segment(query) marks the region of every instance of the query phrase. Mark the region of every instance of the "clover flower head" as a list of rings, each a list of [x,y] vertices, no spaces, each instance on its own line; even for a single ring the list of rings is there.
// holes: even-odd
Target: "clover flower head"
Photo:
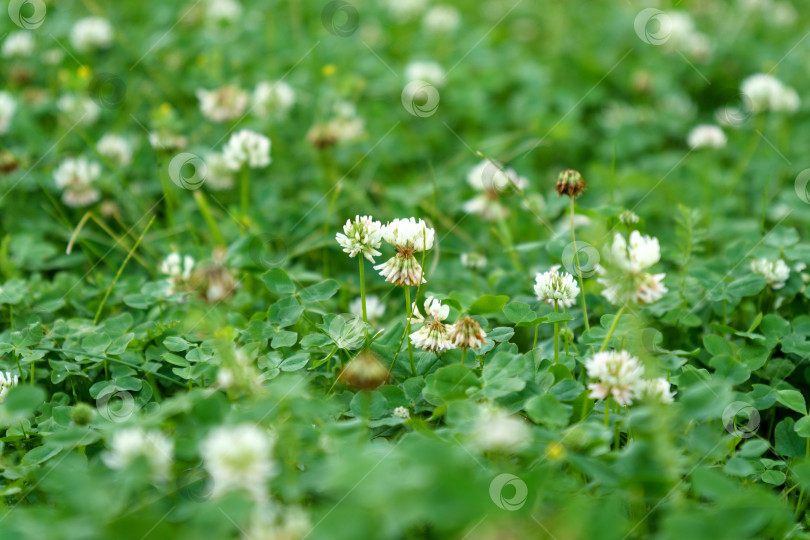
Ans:
[[[472,435],[473,442],[481,451],[516,451],[524,448],[531,442],[531,431],[526,422],[519,417],[510,414],[502,409],[489,406],[483,406],[480,411]]]
[[[560,265],[556,265],[551,267],[549,271],[536,274],[534,290],[538,300],[544,301],[556,307],[569,307],[575,303],[580,290],[573,276],[566,272],[559,272]]]
[[[628,351],[609,351],[596,353],[586,361],[585,367],[589,378],[597,380],[587,386],[591,390],[589,398],[604,399],[611,396],[621,405],[625,406],[631,404],[644,371],[637,358],[632,356]]]
[[[79,20],[73,25],[70,34],[70,39],[71,43],[76,50],[80,52],[89,52],[93,50],[100,50],[105,49],[111,46],[114,38],[114,33],[113,28],[109,21],[102,17],[87,17]]]
[[[746,97],[744,105],[747,109],[754,113],[770,111],[779,112],[794,112],[800,107],[800,99],[795,89],[786,86],[778,79],[768,74],[759,73],[748,77],[741,83],[741,93]]]
[[[431,296],[427,298],[424,304],[425,316],[420,313],[415,303],[412,305],[413,319],[417,324],[423,325],[420,329],[410,335],[413,345],[429,352],[441,352],[457,348],[449,336],[449,326],[442,322],[449,316],[449,306],[442,305],[441,301]]]
[[[3,42],[1,53],[4,58],[25,57],[29,56],[34,52],[35,45],[32,31],[26,30],[21,30],[10,33]]]
[[[127,167],[132,163],[133,149],[132,144],[125,138],[119,135],[108,133],[103,136],[97,143],[97,149],[100,154],[106,157],[115,164],[121,167]]]
[[[769,286],[774,290],[778,290],[783,288],[790,274],[790,269],[786,263],[781,259],[770,260],[764,258],[756,259],[751,262],[751,271],[765,278]]]
[[[703,124],[695,127],[689,134],[687,140],[688,145],[693,149],[708,148],[718,149],[724,147],[727,141],[726,135],[720,127],[715,125]]]
[[[657,239],[649,236],[643,236],[637,231],[631,231],[629,244],[621,234],[617,233],[614,237],[613,243],[603,252],[605,265],[600,264],[596,267],[599,277],[597,281],[605,287],[601,294],[615,305],[624,305],[630,303],[642,304],[653,303],[661,298],[668,291],[662,282],[666,274],[651,274],[644,271],[660,261],[660,247]]]
[[[647,400],[664,404],[671,404],[674,400],[674,392],[671,391],[670,383],[664,378],[656,378],[652,379],[640,379],[637,384],[635,391],[635,396],[640,399]]]
[[[429,250],[433,247],[435,232],[433,228],[427,226],[423,219],[416,220],[414,217],[405,219],[396,219],[388,223],[383,230],[383,239],[388,243],[400,249],[405,249],[415,252],[419,252]]]
[[[254,90],[252,98],[253,102],[253,106],[252,110],[257,116],[264,117],[273,114],[282,115],[291,109],[296,100],[296,95],[294,90],[288,83],[281,81],[275,81],[273,82],[266,81],[258,83]]]
[[[115,432],[110,443],[107,451],[102,455],[102,459],[107,466],[113,469],[122,469],[127,467],[140,457],[145,458],[149,465],[154,479],[163,481],[169,477],[173,456],[174,442],[160,431],[145,431],[139,428],[127,428]]]
[[[16,110],[16,102],[9,93],[0,90],[0,135],[4,134],[9,130],[13,116]]]
[[[220,123],[238,118],[243,115],[247,107],[249,100],[247,92],[234,85],[228,85],[220,88],[211,90],[203,89],[197,89],[196,94],[200,102],[200,109],[204,117],[212,121]]]
[[[223,149],[223,156],[228,167],[232,170],[236,171],[240,170],[245,166],[252,168],[263,168],[267,166],[271,163],[270,151],[271,151],[271,143],[270,139],[259,133],[246,129],[242,129],[232,135],[226,144]]]
[[[343,233],[336,233],[336,240],[346,253],[352,258],[360,254],[374,264],[374,257],[382,254],[378,250],[382,242],[384,234],[383,227],[380,221],[376,221],[370,216],[361,216],[357,215],[354,220],[348,220],[343,228]]]
[[[454,323],[448,330],[448,336],[451,341],[457,348],[464,349],[478,349],[482,347],[486,344],[486,334],[477,321],[471,317],[465,316]]]
[[[212,494],[215,498],[229,491],[246,490],[255,501],[265,501],[267,497],[267,482],[274,474],[275,467],[271,456],[273,441],[262,429],[250,424],[244,424],[239,426],[215,428],[203,441],[201,451],[203,462],[212,479]]]
[[[3,402],[9,390],[17,385],[19,381],[19,376],[6,371],[0,371],[0,403]]]
[[[97,162],[93,162],[84,157],[77,158],[66,158],[59,165],[53,174],[56,186],[63,191],[62,199],[65,204],[75,207],[87,206],[97,201],[100,197],[100,192],[92,186],[101,174],[101,167]]]

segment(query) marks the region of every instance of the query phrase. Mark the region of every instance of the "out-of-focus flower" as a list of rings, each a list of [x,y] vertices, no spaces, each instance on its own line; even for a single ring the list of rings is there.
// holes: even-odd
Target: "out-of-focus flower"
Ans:
[[[708,148],[721,148],[725,146],[727,141],[726,135],[719,126],[705,124],[696,126],[689,134],[687,140],[688,145],[693,149]]]
[[[654,379],[640,379],[635,389],[635,396],[640,399],[667,404],[673,403],[674,394],[670,389],[670,383],[664,378],[656,378]]]
[[[429,10],[425,15],[423,19],[423,25],[428,32],[439,35],[449,34],[454,32],[459,28],[461,21],[461,17],[459,12],[455,7],[448,5],[436,5]]]
[[[13,116],[16,110],[16,102],[9,93],[0,91],[0,135],[4,134],[9,130]]]
[[[186,291],[195,263],[194,259],[188,255],[182,256],[176,252],[172,252],[163,260],[160,266],[160,272],[167,276],[167,280],[170,285],[169,294]]]
[[[586,190],[586,184],[581,175],[578,171],[571,169],[566,169],[559,174],[557,182],[555,186],[555,190],[559,196],[566,195],[572,199],[574,199],[581,195]]]
[[[102,454],[102,459],[108,467],[115,469],[122,469],[128,467],[138,458],[145,458],[150,467],[153,479],[158,480],[166,480],[169,476],[173,458],[174,442],[160,431],[145,431],[139,428],[126,428],[115,432],[109,445],[108,451]]]
[[[71,125],[76,124],[83,126],[88,126],[94,124],[99,118],[101,111],[98,105],[91,99],[83,97],[79,97],[73,94],[64,94],[57,101],[57,108],[64,114]]]
[[[454,323],[448,330],[448,337],[455,347],[462,349],[478,349],[482,347],[486,344],[486,334],[477,321],[469,316],[465,316]]]
[[[101,168],[98,163],[90,161],[83,156],[78,158],[68,158],[62,161],[54,172],[55,185],[63,191],[62,199],[65,204],[74,207],[81,207],[89,205],[97,201],[100,197],[99,191],[92,186],[101,174]]]
[[[770,260],[763,258],[751,260],[751,271],[765,278],[768,284],[773,290],[777,290],[783,288],[790,274],[790,269],[786,263],[781,259]]]
[[[274,474],[274,464],[271,457],[272,440],[264,431],[253,425],[246,424],[232,427],[220,427],[213,430],[203,441],[201,452],[204,465],[212,479],[212,496],[217,497],[231,491],[246,490],[255,501],[265,501],[267,497],[267,482]]]
[[[200,102],[200,109],[203,115],[208,119],[215,122],[224,122],[238,118],[243,115],[247,107],[249,100],[247,92],[234,85],[229,85],[213,90],[197,89],[196,94]]]
[[[228,166],[222,154],[215,152],[205,154],[204,160],[206,165],[206,173],[205,183],[208,188],[214,190],[226,190],[232,188],[235,182],[234,173]]]
[[[32,32],[25,30],[21,30],[10,33],[3,42],[2,49],[2,56],[6,58],[23,57],[28,57],[34,52],[35,44]]]
[[[483,255],[476,253],[469,253],[465,252],[460,255],[460,261],[463,266],[470,269],[480,269],[485,267],[487,263],[487,258]]]
[[[188,141],[186,137],[182,135],[166,129],[161,129],[161,130],[150,132],[148,138],[151,146],[157,151],[172,152],[182,150],[186,148]]]
[[[438,87],[443,86],[445,82],[446,76],[445,71],[438,63],[430,61],[415,61],[408,64],[405,69],[405,79],[408,81],[424,81]]]
[[[19,381],[19,376],[6,371],[0,371],[0,404],[4,401],[6,396],[11,388],[16,387]]]
[[[366,296],[366,311],[367,319],[370,321],[378,320],[384,316],[386,309],[385,304],[381,302],[378,296],[374,295]],[[358,318],[362,317],[362,302],[360,296],[350,303],[349,308],[350,313]]]
[[[797,91],[785,85],[778,79],[768,74],[759,73],[748,77],[741,83],[741,91],[746,99],[744,105],[751,111],[755,113],[770,111],[793,113],[800,107],[800,101]]]
[[[376,388],[387,381],[389,377],[388,369],[380,361],[374,353],[366,349],[353,358],[340,373],[339,380],[357,390],[372,390]]]
[[[585,364],[588,377],[597,381],[588,385],[591,392],[589,397],[599,399],[614,398],[616,402],[623,406],[631,404],[634,397],[644,371],[637,358],[632,356],[628,351],[615,351],[597,352]]]
[[[464,203],[463,208],[465,212],[479,214],[484,220],[495,221],[509,216],[509,210],[501,201],[501,194],[512,188],[522,191],[528,184],[528,180],[520,175],[512,168],[506,168],[494,162],[484,160],[470,170],[467,176],[467,183],[480,192],[480,193],[470,200]]]
[[[390,16],[398,22],[406,22],[413,19],[423,12],[424,12],[428,2],[427,0],[388,0],[387,3]]]
[[[121,167],[127,167],[132,163],[133,149],[132,144],[125,138],[121,136],[113,134],[106,134],[97,142],[97,151],[102,155],[108,158],[115,164]]]
[[[406,419],[410,418],[410,412],[408,408],[401,406],[394,408],[393,415],[398,417],[401,418]]]
[[[221,248],[216,248],[210,261],[205,261],[198,265],[191,276],[190,285],[205,300],[212,303],[224,301],[231,297],[236,291],[238,284],[231,271],[225,264],[225,250]]]
[[[78,20],[73,26],[70,35],[70,40],[73,46],[77,51],[82,52],[105,49],[111,46],[114,38],[114,33],[113,28],[109,21],[102,17],[89,17]]]
[[[219,26],[227,24],[232,24],[238,22],[242,14],[242,5],[236,0],[206,0],[204,6],[204,12],[206,23],[213,26]]]
[[[271,162],[270,152],[271,148],[271,143],[270,139],[263,135],[246,129],[243,129],[233,134],[223,149],[223,156],[226,163],[231,170],[238,171],[244,166],[252,168],[263,168],[269,165]]]
[[[526,447],[531,442],[531,430],[525,421],[499,408],[483,406],[479,414],[472,435],[473,442],[481,451],[517,451]]]
[[[612,245],[602,253],[605,266],[599,264],[596,268],[599,275],[598,282],[605,287],[601,294],[614,305],[624,305],[630,303],[652,303],[660,299],[667,290],[662,281],[666,274],[651,274],[644,272],[660,260],[660,247],[657,239],[647,236],[643,236],[637,231],[631,231],[629,245],[622,235],[616,232]]]
[[[290,85],[282,81],[276,81],[274,82],[260,82],[256,87],[253,93],[253,105],[252,112],[258,116],[263,117],[273,114],[278,115],[282,115],[289,111],[295,103],[296,97],[295,92]]]

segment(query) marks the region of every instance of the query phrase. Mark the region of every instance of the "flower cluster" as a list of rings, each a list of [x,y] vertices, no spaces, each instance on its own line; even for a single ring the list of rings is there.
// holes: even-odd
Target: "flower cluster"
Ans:
[[[721,127],[714,125],[705,124],[696,126],[689,134],[687,138],[687,142],[690,148],[694,149],[709,148],[721,148],[726,146],[727,138]]]
[[[374,257],[382,254],[378,251],[383,239],[383,227],[380,221],[374,221],[371,216],[362,216],[357,215],[354,221],[348,219],[342,230],[345,232],[336,234],[336,239],[338,243],[348,255],[352,258],[360,254],[374,264]]]
[[[396,248],[396,254],[386,262],[374,267],[389,282],[395,285],[410,286],[425,283],[422,266],[418,263],[414,254],[432,249],[434,241],[435,231],[421,219],[417,221],[412,217],[407,219],[396,219],[388,223],[382,230],[382,239]]]
[[[113,134],[106,134],[97,142],[97,151],[116,165],[120,167],[126,167],[131,164],[133,155],[133,148],[131,143],[125,138],[121,136]]]
[[[746,99],[745,107],[754,113],[771,111],[776,112],[794,112],[799,108],[800,102],[799,96],[795,89],[784,85],[781,81],[770,75],[759,73],[746,78],[741,85],[741,91]]]
[[[176,252],[171,252],[162,262],[160,268],[160,272],[167,276],[167,281],[170,285],[169,294],[172,294],[184,291],[191,276],[195,262],[193,258],[188,255],[182,256]]]
[[[630,405],[634,399],[647,399],[656,400],[662,403],[671,403],[673,399],[669,383],[665,378],[643,379],[644,369],[638,359],[625,350],[595,353],[585,364],[588,377],[597,381],[588,385],[591,398],[604,399],[611,397],[622,406]]]
[[[9,390],[17,385],[19,381],[19,376],[15,375],[10,372],[0,371],[0,403],[3,402]]]
[[[76,50],[80,52],[89,52],[109,48],[112,44],[114,37],[113,27],[107,19],[100,17],[89,17],[78,20],[71,29],[70,38],[71,43]]]
[[[424,301],[425,316],[420,312],[416,304],[412,304],[413,322],[422,325],[420,329],[410,335],[411,342],[417,347],[429,352],[439,353],[449,350],[458,348],[464,350],[469,349],[474,350],[483,347],[486,342],[486,334],[478,321],[468,316],[461,317],[452,325],[447,324],[443,321],[449,316],[449,307],[442,304],[440,300],[430,296]]]
[[[201,452],[204,465],[213,480],[212,495],[218,497],[230,491],[237,491],[243,489],[249,493],[255,501],[264,501],[267,497],[267,482],[274,474],[274,464],[271,458],[272,440],[266,433],[254,425],[245,424],[233,427],[221,427],[214,430],[203,441]]]
[[[534,290],[538,300],[544,301],[558,308],[565,307],[569,307],[575,303],[580,290],[573,276],[566,272],[559,273],[559,264],[551,267],[549,271],[536,274]]]
[[[220,123],[236,119],[243,115],[247,107],[249,99],[247,92],[234,85],[229,85],[214,90],[198,89],[196,94],[200,102],[200,109],[204,117],[214,122]]]
[[[511,188],[522,190],[526,188],[529,180],[519,175],[513,168],[505,168],[498,164],[489,160],[484,160],[468,172],[467,183],[480,193],[465,203],[463,207],[465,212],[478,214],[483,220],[494,221],[505,218],[509,215],[509,210],[500,202],[501,194]]]
[[[781,259],[770,260],[763,258],[751,260],[751,271],[765,278],[769,286],[774,290],[778,290],[783,288],[790,274],[790,269],[786,263]]]
[[[271,115],[283,115],[292,108],[296,100],[296,95],[294,89],[288,84],[282,81],[269,82],[265,81],[258,84],[254,90],[252,97],[253,106],[252,110],[258,117],[265,117]]]
[[[96,202],[100,197],[100,192],[92,186],[101,174],[101,168],[98,163],[90,161],[83,156],[78,158],[68,158],[62,161],[54,172],[53,176],[57,187],[63,191],[62,199],[65,204],[75,207],[84,207]]]
[[[0,135],[4,134],[9,130],[13,116],[16,110],[16,102],[9,93],[0,90]]]
[[[114,433],[107,452],[102,455],[102,459],[107,466],[114,469],[122,469],[131,465],[136,459],[141,458],[145,459],[149,466],[153,479],[158,480],[164,480],[169,477],[174,448],[174,442],[160,431],[145,431],[139,428],[127,428]]]
[[[603,252],[605,265],[597,265],[596,269],[599,275],[598,282],[606,288],[601,293],[610,302],[616,305],[654,303],[668,291],[661,281],[665,278],[665,273],[651,274],[644,271],[658,262],[660,258],[660,248],[657,238],[642,235],[637,231],[632,231],[629,238],[629,244],[621,234],[617,233],[610,247]]]
[[[263,168],[267,166],[271,163],[270,151],[271,151],[271,143],[270,139],[259,133],[247,129],[243,129],[233,134],[223,149],[223,158],[228,167],[234,171],[238,171],[246,166],[250,168]]]

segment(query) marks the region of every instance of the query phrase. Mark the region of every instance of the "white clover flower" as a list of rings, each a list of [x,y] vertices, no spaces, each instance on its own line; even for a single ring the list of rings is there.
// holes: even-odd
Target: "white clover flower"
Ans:
[[[98,119],[101,113],[101,109],[92,99],[84,97],[79,97],[73,94],[64,94],[57,101],[57,108],[66,116],[69,123],[84,126],[89,126],[95,123]]]
[[[204,11],[206,22],[210,25],[217,26],[225,24],[231,24],[239,21],[242,13],[242,5],[236,0],[206,0],[204,7]]]
[[[465,316],[454,323],[448,330],[448,337],[455,347],[463,349],[477,349],[483,347],[486,343],[486,334],[476,320],[468,316]]]
[[[18,385],[19,380],[19,376],[6,371],[0,371],[0,404],[4,401],[10,389]]]
[[[467,178],[467,182],[475,189],[480,191],[489,192],[493,191],[497,192],[504,191],[511,187],[519,189],[525,189],[528,185],[528,181],[525,177],[521,176],[512,168],[508,168],[488,160],[483,160],[469,171]]]
[[[717,109],[714,114],[714,117],[718,124],[724,127],[736,129],[743,125],[746,115],[740,108],[732,106],[725,106]]]
[[[571,307],[575,302],[580,290],[573,276],[566,272],[559,273],[560,265],[553,265],[548,272],[536,273],[534,290],[538,300],[544,301],[558,308],[563,307]]]
[[[433,247],[435,232],[433,228],[428,227],[423,220],[416,221],[414,217],[407,219],[396,219],[386,225],[383,229],[383,239],[396,248],[396,254],[386,262],[374,267],[389,282],[395,285],[411,286],[426,283],[422,266],[417,261],[414,253],[428,250]]]
[[[473,442],[481,451],[517,451],[526,447],[531,441],[531,431],[526,422],[519,417],[511,415],[507,412],[499,408],[484,406],[480,411],[472,435]]]
[[[13,116],[16,110],[16,102],[9,93],[0,90],[0,135],[4,134],[9,130]]]
[[[768,284],[773,290],[777,290],[783,288],[790,274],[790,268],[782,259],[770,260],[763,258],[751,261],[751,271],[765,278]]]
[[[1,54],[4,58],[27,57],[33,53],[35,46],[34,40],[32,32],[25,30],[20,30],[9,34],[3,42]]]
[[[487,263],[487,258],[483,255],[476,253],[469,253],[465,252],[460,255],[460,259],[461,263],[465,268],[474,269],[480,269],[485,267]]]
[[[97,201],[100,197],[99,191],[92,186],[101,174],[101,166],[96,162],[92,162],[83,156],[78,158],[68,158],[62,161],[54,172],[54,176],[56,187],[63,191],[62,199],[65,204],[74,207],[80,207],[87,206]]]
[[[370,295],[366,297],[366,314],[369,321],[378,320],[384,316],[386,309],[385,304],[381,302],[378,296],[374,295]],[[350,303],[349,308],[350,313],[358,318],[362,318],[362,299],[359,297]]]
[[[390,16],[398,22],[406,22],[413,19],[424,11],[429,0],[388,0],[387,3]]]
[[[461,22],[461,17],[459,12],[455,7],[448,5],[436,5],[429,10],[425,15],[422,22],[426,30],[431,33],[439,35],[454,33],[459,27]]]
[[[435,232],[433,228],[427,226],[423,219],[416,221],[413,217],[405,219],[396,219],[388,223],[383,230],[383,239],[390,244],[397,248],[407,248],[415,252],[419,252],[429,250],[433,247]]]
[[[307,537],[313,528],[308,515],[305,510],[299,507],[281,507],[273,505],[269,508],[257,508],[252,519],[249,532],[242,532],[241,540],[301,540]]]
[[[374,257],[382,254],[378,251],[383,239],[383,227],[380,221],[374,221],[371,216],[362,216],[357,215],[354,220],[348,220],[343,228],[344,233],[336,233],[336,240],[346,253],[352,258],[360,254],[374,264]]]
[[[253,106],[252,110],[258,117],[265,117],[272,114],[283,115],[291,109],[296,100],[295,92],[290,85],[282,81],[276,81],[274,82],[260,82],[256,87],[252,95]]]
[[[153,149],[160,151],[177,151],[186,148],[188,141],[186,137],[182,135],[166,130],[161,130],[157,131],[149,132],[148,138],[149,142]]]
[[[160,272],[167,276],[167,281],[170,285],[168,293],[172,294],[183,291],[191,278],[195,263],[194,259],[188,255],[182,256],[178,253],[173,251],[162,262],[160,266]]]
[[[248,93],[234,85],[228,85],[220,88],[211,90],[201,89],[196,90],[196,94],[200,102],[200,109],[203,116],[212,121],[220,123],[239,118],[246,110],[249,100]]]
[[[670,50],[681,50],[693,57],[701,59],[707,57],[710,52],[711,48],[710,42],[707,36],[696,29],[693,19],[687,12],[677,11],[668,11],[660,19],[662,24],[661,35],[667,35],[668,39],[663,43],[664,47]]]
[[[394,408],[393,415],[398,417],[400,418],[407,419],[411,418],[410,417],[410,413],[408,408],[401,406]]]
[[[223,149],[223,156],[227,165],[231,170],[238,171],[244,166],[252,168],[263,168],[269,165],[271,162],[270,152],[271,148],[271,143],[270,139],[263,135],[246,129],[243,129],[233,134]]]
[[[638,224],[640,217],[631,210],[626,209],[621,212],[619,216],[619,220],[622,224],[629,225]]]
[[[149,465],[154,479],[163,481],[169,477],[173,458],[174,442],[160,431],[145,431],[139,428],[125,428],[114,433],[108,451],[102,454],[102,459],[107,466],[113,469],[122,469],[128,467],[139,457],[145,458]]]
[[[97,151],[102,155],[108,158],[115,164],[121,167],[126,167],[131,164],[133,155],[133,148],[131,143],[125,138],[121,136],[113,134],[106,134],[97,142]]]
[[[622,350],[595,353],[592,358],[587,360],[585,366],[589,378],[598,381],[587,385],[591,392],[589,398],[604,399],[612,396],[618,404],[624,406],[631,404],[644,371],[641,365],[636,357],[631,356],[629,352]]]
[[[102,17],[89,17],[78,20],[73,26],[70,35],[70,40],[73,46],[77,51],[82,52],[105,49],[111,46],[114,38],[114,33],[113,28],[109,21]]]
[[[652,303],[660,299],[667,291],[662,282],[666,274],[651,274],[643,272],[658,262],[660,258],[660,248],[657,238],[642,235],[637,231],[631,231],[629,247],[622,234],[617,233],[611,246],[603,252],[605,266],[599,264],[596,268],[599,275],[597,281],[605,287],[601,294],[614,305],[624,305],[630,303]]]
[[[725,146],[727,142],[726,135],[719,126],[705,124],[696,126],[689,134],[687,140],[688,145],[693,149],[708,148],[721,148]]]
[[[780,112],[795,112],[801,103],[799,97],[794,89],[786,86],[780,81],[771,75],[759,73],[748,77],[741,83],[741,92],[747,98],[745,104],[750,111],[757,113],[769,111]]]
[[[441,87],[445,84],[446,76],[444,69],[438,63],[430,61],[415,61],[409,63],[405,69],[405,79],[410,82],[413,81],[423,81],[437,87]]]
[[[670,383],[664,378],[656,378],[654,379],[640,379],[635,389],[635,397],[665,404],[669,404],[673,403],[674,394],[670,389]]]
[[[214,152],[205,153],[204,159],[206,166],[206,173],[205,183],[208,188],[214,190],[226,190],[232,188],[235,182],[233,171],[228,166],[222,154]]]
[[[42,61],[46,64],[55,66],[61,64],[65,57],[65,53],[63,49],[57,48],[52,48],[54,49],[49,49],[42,53],[41,56]]]
[[[201,454],[205,467],[213,480],[212,494],[215,498],[229,491],[237,491],[243,489],[249,493],[255,501],[265,501],[267,497],[267,482],[274,474],[274,464],[271,457],[272,440],[264,431],[253,425],[245,424],[240,426],[215,428],[203,441]]]
[[[440,301],[431,296],[426,299],[424,306],[426,317],[420,313],[415,303],[412,305],[413,319],[416,323],[424,325],[418,330],[409,335],[413,345],[429,352],[442,352],[456,348],[449,335],[449,326],[442,322],[449,316],[449,307],[442,305]]]

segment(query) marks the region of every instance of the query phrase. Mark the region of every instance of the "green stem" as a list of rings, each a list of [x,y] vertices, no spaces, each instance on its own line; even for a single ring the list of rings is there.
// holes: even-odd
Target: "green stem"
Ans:
[[[553,323],[554,329],[554,364],[557,364],[559,360],[559,323]],[[555,302],[554,307],[554,313],[557,313],[557,306]]]
[[[609,421],[610,407],[611,403],[610,401],[610,397],[607,397],[605,401],[604,412],[604,423],[605,427],[609,427]]]
[[[410,332],[412,313],[412,307],[410,291],[410,286],[405,285],[407,309],[408,318],[406,325],[406,335],[408,347],[409,360],[412,373],[415,377],[417,375],[413,353],[413,346],[410,337]]]
[[[572,245],[574,253],[575,264],[581,293],[581,299],[583,314],[584,325],[586,330],[589,330],[589,324],[585,294],[584,284],[581,269],[576,241],[575,230],[575,212],[574,199],[570,198],[571,229]]]
[[[539,324],[535,326],[535,330],[534,335],[533,345],[532,349],[534,350],[537,346],[538,335],[539,331]]]
[[[196,190],[194,193],[194,198],[203,217],[209,229],[209,231],[217,244],[222,246],[226,245],[220,230],[212,214],[206,198],[202,190]]]
[[[361,254],[359,257],[358,255],[359,263],[360,289],[362,313],[363,322],[367,325],[368,323],[367,314],[366,297],[365,288],[364,265],[364,258]],[[366,346],[368,346],[368,327],[366,326],[364,330],[365,334],[365,338]]]
[[[614,317],[613,321],[605,338],[599,352],[605,351],[614,332],[622,315],[626,308],[626,306],[622,306],[618,313]]]
[[[241,179],[241,202],[240,207],[242,219],[246,224],[247,220],[247,209],[249,201],[250,192],[249,175],[249,169],[247,165],[243,165]]]

